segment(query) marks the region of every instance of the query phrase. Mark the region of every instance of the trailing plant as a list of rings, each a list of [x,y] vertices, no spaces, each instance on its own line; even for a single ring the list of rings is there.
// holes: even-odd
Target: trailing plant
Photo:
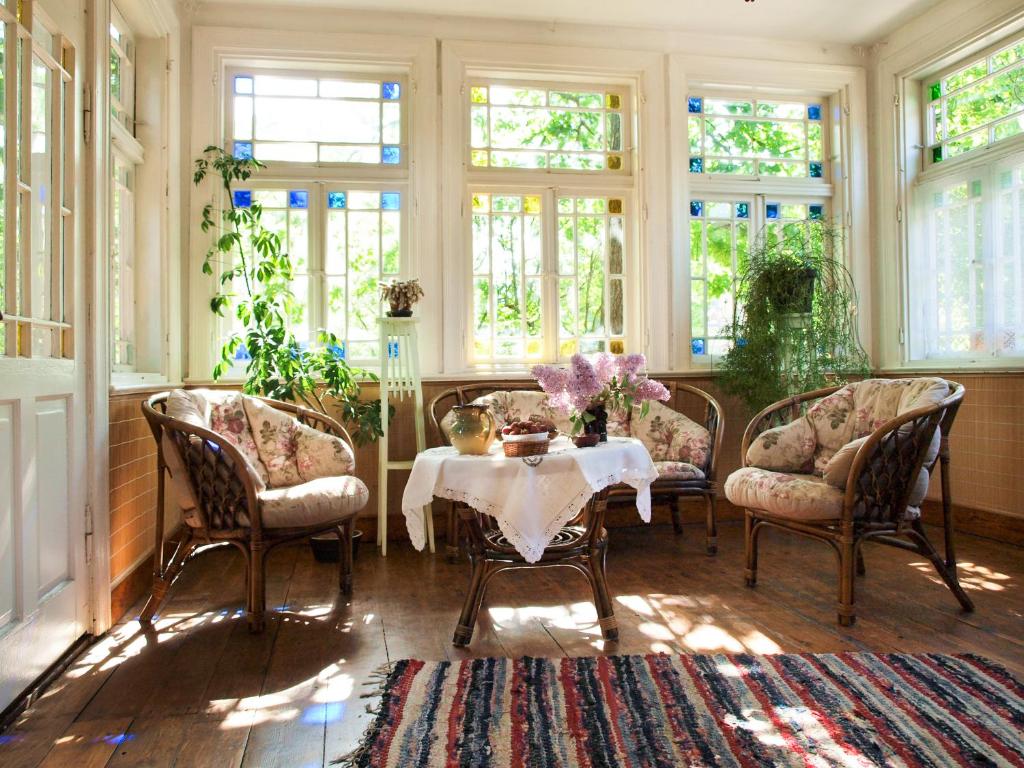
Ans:
[[[210,145],[195,162],[193,181],[199,187],[209,176],[218,183],[224,204],[218,209],[212,202],[203,207],[201,229],[215,238],[203,262],[202,273],[212,276],[219,270],[217,290],[210,303],[211,310],[220,317],[232,313],[245,329],[241,332],[233,331],[221,348],[220,359],[213,371],[214,381],[227,374],[241,348],[247,353],[245,393],[299,402],[326,415],[328,397],[336,401],[356,443],[363,446],[381,437],[380,400],[361,401],[359,379],[378,380],[371,372],[349,366],[340,352],[342,346],[336,335],[324,329],[318,331],[316,347],[303,348],[290,330],[290,324],[301,319],[303,313],[290,288],[294,268],[278,234],[262,226],[262,206],[254,201],[247,207],[235,206],[234,184],[246,181],[264,165],[257,160],[236,158],[219,147]]]
[[[733,321],[727,332],[734,344],[717,369],[723,391],[741,397],[753,412],[787,396],[847,381],[850,376],[869,374],[869,360],[859,340],[857,325],[857,297],[851,274],[837,257],[842,234],[834,225],[814,221],[807,226],[763,229],[752,243],[748,257],[740,263]]]

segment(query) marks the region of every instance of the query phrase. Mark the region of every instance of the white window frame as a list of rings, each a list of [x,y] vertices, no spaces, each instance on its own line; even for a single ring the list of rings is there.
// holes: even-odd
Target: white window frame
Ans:
[[[839,65],[788,63],[672,54],[669,61],[671,126],[681,151],[673,154],[673,270],[674,306],[681,308],[674,316],[671,329],[674,370],[710,371],[714,363],[713,356],[691,354],[689,202],[693,199],[738,199],[762,195],[770,202],[825,203],[829,219],[844,228],[842,260],[851,273],[858,294],[859,308],[857,315],[859,335],[866,349],[872,349],[871,275],[867,197],[868,180],[866,75],[862,68]],[[715,97],[777,99],[821,104],[828,135],[823,137],[826,178],[746,177],[730,178],[725,174],[690,174],[687,96],[707,93]],[[752,228],[755,238],[761,227]]]
[[[444,373],[457,376],[525,375],[534,361],[477,364],[472,355],[473,331],[471,219],[470,192],[492,188],[522,194],[548,194],[544,216],[551,216],[546,238],[546,272],[550,272],[553,257],[557,273],[556,195],[622,197],[624,201],[626,280],[624,300],[626,351],[646,351],[652,368],[667,368],[667,355],[650,347],[650,314],[663,314],[668,308],[668,283],[657,276],[660,265],[643,254],[667,251],[667,233],[643,223],[667,214],[665,195],[657,193],[659,182],[664,190],[665,145],[650,138],[659,120],[665,121],[663,55],[625,51],[513,44],[443,43],[442,48],[442,132],[444,212],[444,240],[462,247],[444,251],[445,305],[455,321],[445,328]],[[474,168],[469,164],[470,86],[484,79],[579,88],[598,83],[603,88],[618,87],[630,93],[632,128],[624,142],[624,171],[586,171]],[[545,328],[557,331],[557,274],[546,276],[544,315]],[[555,350],[555,333],[545,333],[546,356]],[[647,290],[650,284],[667,287],[664,292]]]
[[[192,109],[191,156],[198,157],[208,145],[220,145],[225,141],[228,71],[235,68],[267,67],[343,73],[366,72],[400,74],[406,83],[403,117],[407,127],[402,141],[409,168],[360,164],[306,164],[272,163],[254,179],[260,186],[278,182],[309,185],[315,182],[336,183],[352,189],[361,183],[371,183],[375,188],[404,190],[402,205],[406,217],[403,245],[403,275],[418,277],[427,295],[417,306],[420,323],[421,368],[426,375],[440,370],[441,276],[433,266],[439,247],[436,236],[437,175],[436,41],[427,37],[334,33],[309,33],[274,30],[195,27],[192,40],[192,69],[194,85],[193,92],[193,104],[212,104],[216,109]],[[201,275],[201,265],[210,241],[197,227],[190,227],[189,306],[196,308],[189,329],[187,383],[208,383],[224,337],[225,325],[206,310],[217,284]],[[191,220],[198,220],[203,205],[210,200],[205,192],[191,192]]]

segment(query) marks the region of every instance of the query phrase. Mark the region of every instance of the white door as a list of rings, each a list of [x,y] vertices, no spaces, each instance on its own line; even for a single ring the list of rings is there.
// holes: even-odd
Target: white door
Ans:
[[[6,100],[0,106],[3,143],[2,202],[0,206],[0,310],[3,314],[0,335],[0,709],[4,708],[71,645],[90,625],[85,536],[85,346],[75,333],[84,326],[80,224],[76,216],[75,158],[81,156],[81,125],[76,103],[75,62],[82,35],[80,13],[64,0],[23,0],[0,6],[3,33],[0,57]]]

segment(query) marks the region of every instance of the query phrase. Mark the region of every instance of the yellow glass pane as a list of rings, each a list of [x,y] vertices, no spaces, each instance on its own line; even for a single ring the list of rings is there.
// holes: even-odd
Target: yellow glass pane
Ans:
[[[623,340],[615,339],[610,340],[609,350],[613,354],[624,354],[625,349]]]
[[[560,356],[565,357],[571,357],[576,351],[576,341],[571,339],[562,341],[560,345]]]
[[[485,212],[489,210],[489,195],[485,194],[474,194],[472,198],[472,207],[473,211],[481,211]]]
[[[606,94],[606,107],[609,109],[616,109],[616,110],[621,108],[621,100],[619,94]]]
[[[616,214],[622,214],[622,200],[613,198],[608,200],[608,207],[609,213]]]
[[[471,159],[472,165],[477,166],[485,167],[489,165],[488,154],[486,151],[480,150],[475,150],[471,152]]]
[[[608,168],[612,170],[617,170],[621,169],[622,165],[622,160],[621,156],[615,155],[609,155],[607,160]]]
[[[471,102],[476,103],[487,103],[488,99],[488,89],[485,87],[471,87]]]
[[[538,196],[527,196],[523,198],[524,212],[530,214],[538,214],[541,210],[541,198]]]

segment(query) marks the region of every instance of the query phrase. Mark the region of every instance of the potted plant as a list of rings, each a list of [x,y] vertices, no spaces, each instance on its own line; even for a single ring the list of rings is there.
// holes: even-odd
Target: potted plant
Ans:
[[[300,402],[307,407],[327,414],[329,401],[335,402],[357,445],[369,444],[382,435],[379,401],[361,400],[359,379],[378,380],[373,373],[349,366],[340,352],[341,344],[334,334],[321,328],[315,346],[300,345],[289,326],[298,315],[298,307],[290,286],[294,269],[278,235],[262,225],[262,208],[256,201],[247,206],[235,206],[234,185],[246,181],[264,165],[255,159],[236,158],[219,147],[209,146],[195,162],[193,181],[198,188],[210,176],[220,190],[220,207],[211,201],[202,208],[201,228],[214,240],[203,261],[203,273],[217,278],[217,289],[210,303],[211,310],[220,317],[230,312],[239,320],[243,330],[231,333],[221,350],[220,359],[213,371],[214,381],[224,376],[239,359],[246,359],[244,392]]]
[[[646,358],[641,354],[616,356],[601,352],[592,362],[579,353],[572,356],[569,369],[548,365],[535,365],[531,372],[548,396],[549,406],[569,416],[573,425],[572,434],[579,447],[591,446],[607,439],[608,409],[628,414],[636,404],[641,404],[641,414],[645,417],[651,400],[667,400],[671,394],[661,383],[647,377],[645,372]]]
[[[849,377],[869,374],[869,360],[859,341],[856,318],[857,296],[850,273],[837,257],[841,233],[827,222],[812,222],[805,228],[793,228],[780,236],[776,229],[765,228],[752,243],[749,255],[739,270],[733,322],[728,332],[735,343],[716,369],[724,392],[741,397],[752,412],[787,396],[845,382]]]
[[[412,317],[412,307],[418,300],[424,296],[424,292],[417,279],[410,280],[394,280],[380,285],[382,299],[388,302],[390,308],[386,314],[391,317]]]

